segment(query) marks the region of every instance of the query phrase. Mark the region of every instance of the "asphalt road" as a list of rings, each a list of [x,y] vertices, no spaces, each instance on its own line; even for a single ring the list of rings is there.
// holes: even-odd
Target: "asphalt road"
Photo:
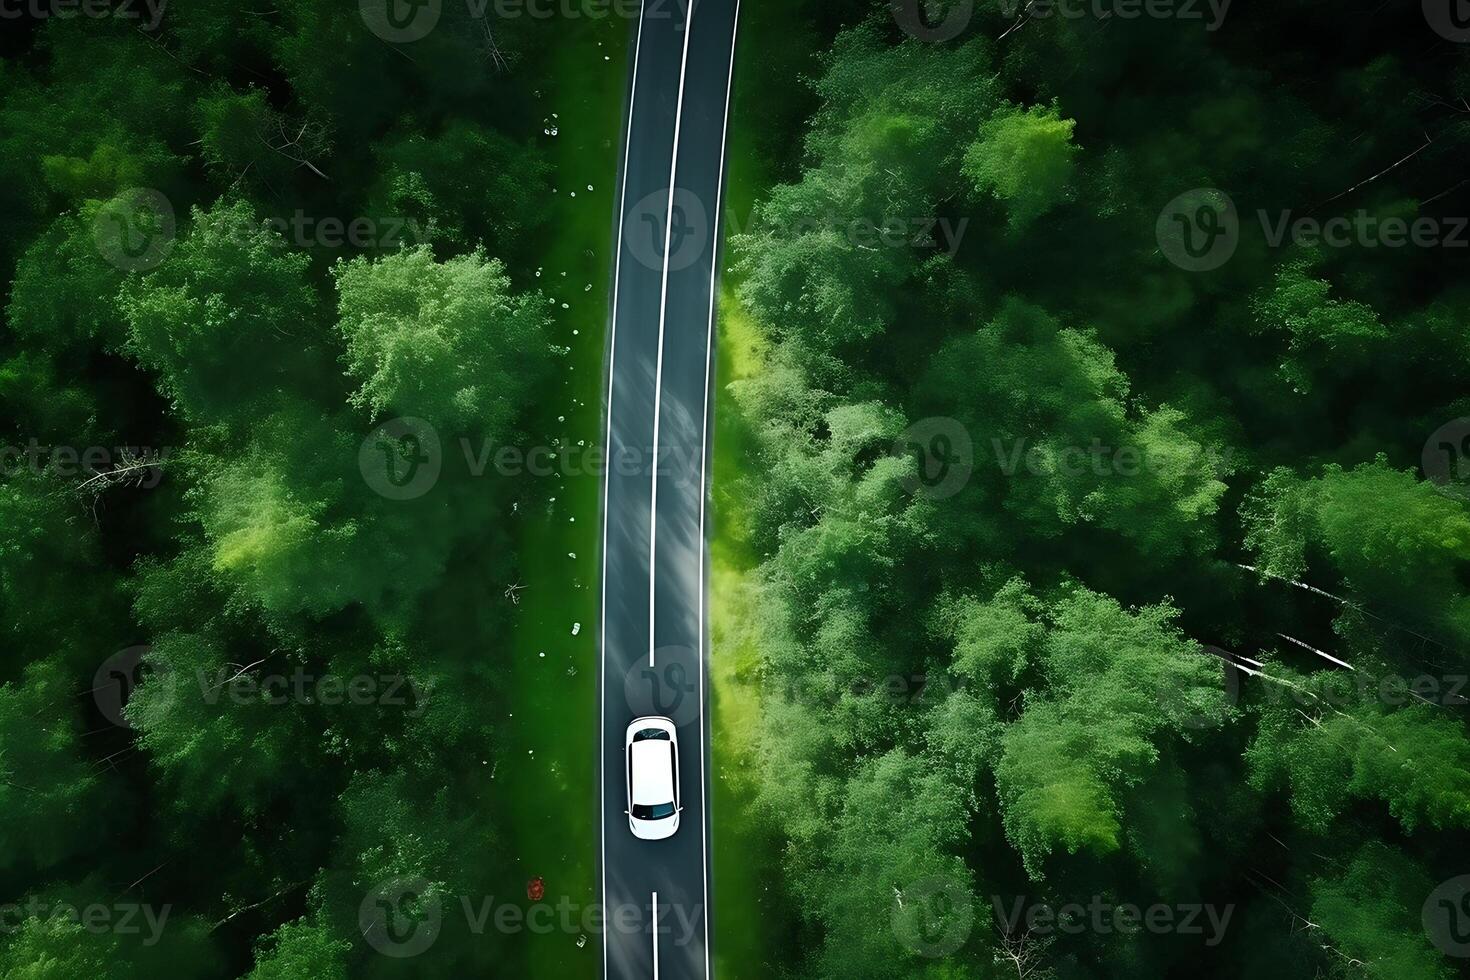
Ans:
[[[739,0],[644,0],[635,35],[621,168],[613,301],[606,360],[607,475],[605,479],[601,643],[600,861],[604,912],[604,973],[608,978],[699,978],[710,975],[710,782],[706,599],[707,556],[705,512],[715,305],[729,93]],[[674,719],[680,744],[681,826],[670,840],[640,841],[632,836],[627,823],[623,735],[629,721],[646,713]]]

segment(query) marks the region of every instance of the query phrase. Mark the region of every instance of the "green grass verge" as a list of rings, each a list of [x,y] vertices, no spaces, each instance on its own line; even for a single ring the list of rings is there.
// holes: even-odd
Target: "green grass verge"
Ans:
[[[753,756],[759,746],[759,652],[751,629],[756,558],[746,544],[746,514],[735,482],[754,468],[751,436],[727,389],[731,383],[758,373],[763,369],[765,341],[761,325],[749,317],[735,296],[739,278],[725,263],[719,310],[713,464],[710,606],[712,713],[712,861],[714,872],[714,970],[724,980],[759,980],[774,975],[796,937],[796,917],[779,885],[784,844],[778,832],[756,813]],[[783,175],[778,165],[793,158],[811,102],[799,79],[812,71],[812,54],[819,46],[803,2],[785,6],[743,5],[731,119],[725,213],[727,234],[748,227],[755,202]]]
[[[511,813],[501,863],[511,869],[497,899],[528,906],[526,880],[544,877],[551,931],[521,931],[511,945],[522,962],[506,965],[505,975],[575,978],[597,977],[601,966],[601,938],[585,926],[600,895],[597,886],[597,701],[601,476],[578,466],[576,475],[528,477],[530,502],[519,505],[517,534],[522,586],[512,641],[505,742],[497,756],[497,781],[503,781],[501,803]],[[565,21],[554,72],[555,88],[540,93],[551,152],[555,170],[548,226],[552,232],[536,284],[554,303],[554,342],[569,349],[560,378],[540,399],[548,430],[531,438],[572,454],[602,444],[602,381],[611,271],[618,149],[628,53],[628,21],[614,19]],[[501,601],[504,585],[490,584],[490,601]],[[572,912],[565,915],[555,907],[565,900]]]
[[[755,560],[744,543],[742,506],[732,486],[746,465],[751,444],[741,416],[726,402],[716,413],[713,526],[710,586],[713,799],[712,805],[715,929],[715,972],[725,980],[771,977],[774,951],[780,947],[780,933],[792,920],[781,906],[781,889],[769,887],[779,872],[782,845],[779,835],[761,821],[755,809],[756,779],[752,759],[759,746],[759,651],[751,629]],[[730,383],[760,371],[764,347],[758,327],[745,314],[728,289],[722,295],[717,379],[720,393]]]

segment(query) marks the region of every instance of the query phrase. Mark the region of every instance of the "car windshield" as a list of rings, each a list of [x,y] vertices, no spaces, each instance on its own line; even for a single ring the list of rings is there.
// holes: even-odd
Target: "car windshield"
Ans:
[[[638,819],[647,820],[662,819],[673,815],[675,811],[675,805],[671,802],[666,804],[648,805],[639,805],[635,804],[632,808],[632,815]]]

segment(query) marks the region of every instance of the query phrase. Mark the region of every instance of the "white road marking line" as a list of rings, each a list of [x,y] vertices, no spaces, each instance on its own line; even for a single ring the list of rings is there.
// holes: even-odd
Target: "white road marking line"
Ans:
[[[696,0],[690,0],[685,24],[675,121],[665,229],[656,367],[653,437],[649,550],[649,663],[651,668],[655,666],[656,531],[657,524],[658,470],[660,411],[661,401],[661,377],[663,360],[672,222],[679,153],[679,143],[687,68],[687,60]]]
[[[611,454],[617,320],[627,183],[627,171],[632,138],[633,113],[636,101],[638,68],[643,20],[643,6],[640,0],[639,19],[636,35],[628,114],[618,220],[618,235],[615,244],[615,269],[609,349],[606,453]],[[606,467],[604,484],[602,562],[600,670],[603,682],[599,685],[599,772],[605,762],[605,734],[607,551],[609,514],[608,508],[611,467]],[[607,883],[605,793],[606,775],[599,778],[602,885],[603,909],[607,908]],[[608,941],[603,936],[604,976],[608,973]]]
[[[711,394],[711,368],[715,315],[718,250],[718,229],[720,225],[734,60],[741,0],[736,0],[732,32],[719,166],[717,173],[717,195],[714,219],[716,232],[711,239],[712,258],[709,283],[710,297],[707,336],[704,415],[702,431],[702,442],[698,544],[700,565],[699,628],[700,655],[698,669],[700,697],[700,785],[702,813],[704,820],[701,831],[703,869],[705,978],[711,977],[709,930],[709,880],[708,835],[713,823],[706,798],[705,745],[705,710],[706,692],[704,670],[706,636],[704,615],[707,590],[706,575],[705,514],[707,490],[705,479],[706,462],[709,454],[708,425]]]
[[[658,980],[659,970],[658,925],[658,896],[656,890],[652,894],[652,925],[653,963],[653,980]]]

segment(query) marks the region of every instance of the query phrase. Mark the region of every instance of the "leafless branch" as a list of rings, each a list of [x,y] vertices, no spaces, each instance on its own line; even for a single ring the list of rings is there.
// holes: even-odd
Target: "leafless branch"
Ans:
[[[245,913],[261,907],[307,884],[308,880],[301,880],[287,885],[276,892],[257,902],[241,907],[213,924],[208,931],[212,932],[224,926],[239,916]]]
[[[1406,163],[1432,144],[1433,139],[1424,133],[1425,141],[1422,145],[1377,173],[1356,184],[1344,191],[1322,202],[1321,206],[1332,202],[1348,195],[1362,187],[1376,180]]]

